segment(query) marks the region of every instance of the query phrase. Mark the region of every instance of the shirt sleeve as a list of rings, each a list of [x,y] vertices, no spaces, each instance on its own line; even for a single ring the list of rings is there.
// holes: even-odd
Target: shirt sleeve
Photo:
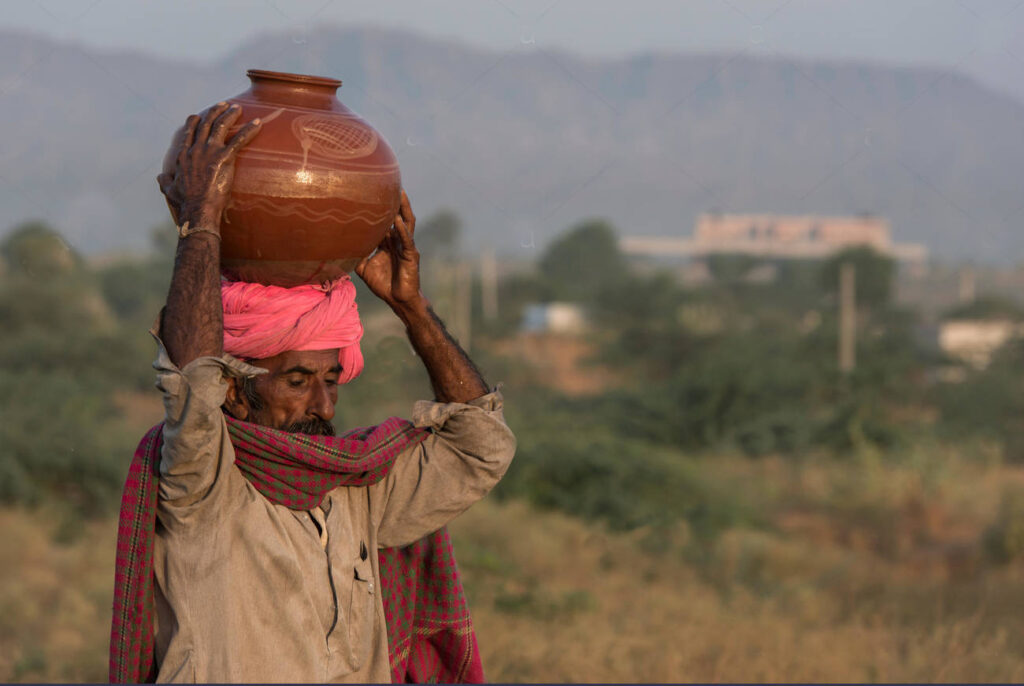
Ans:
[[[399,456],[385,479],[369,488],[373,515],[377,522],[379,547],[391,547],[408,545],[440,528],[467,509],[494,487],[507,470],[515,453],[516,440],[503,418],[503,396],[496,390],[467,403],[416,402],[412,423],[432,430],[426,440]]]
[[[226,486],[227,476],[235,456],[221,407],[226,397],[228,376],[244,377],[266,372],[226,354],[222,357],[199,357],[180,369],[173,363],[159,335],[158,326],[151,331],[158,345],[158,354],[153,366],[157,373],[157,387],[162,393],[165,413],[160,463],[159,496],[161,513],[173,513],[177,519],[187,518],[200,509],[200,504],[213,500]]]

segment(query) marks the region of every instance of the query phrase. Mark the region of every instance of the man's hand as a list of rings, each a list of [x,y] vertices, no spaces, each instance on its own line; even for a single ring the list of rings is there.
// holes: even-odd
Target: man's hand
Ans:
[[[374,294],[383,300],[403,319],[423,304],[423,297],[420,290],[419,257],[413,238],[416,220],[407,195],[403,189],[399,213],[395,216],[394,225],[389,229],[374,253],[361,261],[354,270]]]
[[[239,150],[259,132],[261,122],[257,118],[244,126],[227,142],[226,135],[241,114],[241,107],[221,102],[207,110],[202,116],[192,114],[175,136],[170,154],[177,148],[173,173],[161,173],[157,179],[176,223],[188,221],[193,228],[199,226],[210,231],[218,231],[233,180],[235,159]]]

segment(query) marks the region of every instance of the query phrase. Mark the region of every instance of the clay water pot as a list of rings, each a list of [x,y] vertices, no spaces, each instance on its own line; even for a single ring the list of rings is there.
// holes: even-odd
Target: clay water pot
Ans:
[[[249,69],[250,89],[227,100],[242,106],[242,115],[231,136],[241,125],[259,116],[263,122],[262,130],[237,156],[233,187],[222,221],[221,269],[227,278],[284,286],[319,283],[345,275],[376,248],[393,221],[400,203],[401,179],[396,156],[382,135],[338,100],[335,94],[342,82],[328,78]]]

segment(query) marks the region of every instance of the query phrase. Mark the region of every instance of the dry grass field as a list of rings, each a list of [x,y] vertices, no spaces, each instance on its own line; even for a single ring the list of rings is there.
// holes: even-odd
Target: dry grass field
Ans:
[[[868,461],[801,465],[781,460],[709,459],[704,466],[730,488],[739,489],[771,512],[769,526],[757,530],[731,529],[699,546],[686,527],[620,534],[556,513],[537,511],[520,502],[485,500],[452,525],[490,680],[505,681],[1024,681],[1024,580],[1019,559],[997,564],[991,551],[1024,546],[1023,472],[1005,467],[935,455],[926,465],[888,466]],[[70,522],[49,510],[0,510],[0,681],[103,681],[105,677],[115,522]]]
[[[861,513],[808,506],[778,516],[772,532],[729,530],[702,556],[693,555],[686,530],[612,535],[567,517],[533,512],[519,504],[483,504],[454,526],[474,602],[475,618],[491,679],[514,681],[1018,681],[1024,679],[1024,579],[1019,566],[991,566],[982,543],[993,522],[1002,523],[1001,492],[1023,486],[1020,472],[952,466],[941,482],[927,489],[914,469],[890,469],[858,478],[884,481],[871,497],[863,492]],[[851,467],[789,469],[781,463],[725,462],[714,467],[741,477],[736,487],[755,485],[783,496],[793,487],[822,496],[821,505],[849,486]]]

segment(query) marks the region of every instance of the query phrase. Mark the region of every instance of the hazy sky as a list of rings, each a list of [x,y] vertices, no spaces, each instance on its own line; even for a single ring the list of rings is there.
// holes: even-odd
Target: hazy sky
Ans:
[[[1,23],[107,46],[128,46],[167,55],[205,59],[219,55],[257,31],[302,26],[311,22],[370,23],[453,37],[500,49],[519,38],[541,40],[587,53],[607,55],[652,49],[687,50],[735,47],[747,42],[773,42],[777,48],[796,53],[947,62],[958,59],[957,48],[981,41],[993,50],[1024,29],[1019,0],[435,0],[394,0],[379,2],[340,0],[178,0],[172,3],[154,0],[25,0],[5,3]]]

